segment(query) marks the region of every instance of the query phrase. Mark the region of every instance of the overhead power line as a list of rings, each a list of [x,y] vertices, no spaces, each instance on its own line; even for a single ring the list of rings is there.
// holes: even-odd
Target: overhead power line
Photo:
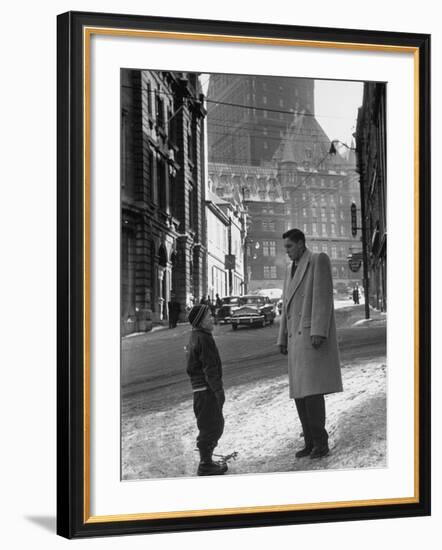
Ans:
[[[209,103],[236,107],[239,108],[248,109],[286,114],[295,115],[300,115],[314,117],[344,119],[348,119],[348,116],[328,115],[308,113],[302,110],[301,111],[290,109],[292,110],[287,110],[275,109],[267,107],[258,107],[253,105],[225,102],[217,100],[211,99],[203,95],[203,100]],[[132,89],[153,95],[161,95],[167,97],[176,98],[176,95],[168,92],[155,90],[150,90],[142,88],[139,86],[133,86],[122,84],[120,88]],[[195,101],[200,101],[201,98],[191,95],[186,98]]]

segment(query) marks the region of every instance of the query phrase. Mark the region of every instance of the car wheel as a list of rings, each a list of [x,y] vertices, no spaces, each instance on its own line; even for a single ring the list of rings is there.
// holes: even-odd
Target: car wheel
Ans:
[[[236,324],[232,324],[232,330],[237,330],[237,328],[238,328]]]

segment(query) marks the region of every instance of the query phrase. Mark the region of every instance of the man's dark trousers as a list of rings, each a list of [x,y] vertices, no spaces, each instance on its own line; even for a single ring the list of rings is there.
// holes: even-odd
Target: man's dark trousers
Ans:
[[[305,441],[305,446],[309,448],[316,447],[323,449],[328,446],[328,434],[325,428],[325,404],[324,395],[318,394],[295,399],[295,402],[302,427]]]
[[[194,391],[194,411],[199,431],[197,438],[197,447],[202,450],[212,451],[216,446],[224,430],[224,419],[221,409],[213,391],[209,388],[204,391]]]

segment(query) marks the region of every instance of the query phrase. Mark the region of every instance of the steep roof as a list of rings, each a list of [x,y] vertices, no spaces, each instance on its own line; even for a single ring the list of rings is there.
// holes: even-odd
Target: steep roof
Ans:
[[[345,160],[337,151],[336,155],[329,155],[331,141],[315,117],[308,113],[303,112],[295,115],[292,123],[289,127],[274,155],[273,160],[278,163],[296,163],[299,168],[307,167],[310,169],[318,169],[321,164],[323,168],[332,169],[345,164]]]

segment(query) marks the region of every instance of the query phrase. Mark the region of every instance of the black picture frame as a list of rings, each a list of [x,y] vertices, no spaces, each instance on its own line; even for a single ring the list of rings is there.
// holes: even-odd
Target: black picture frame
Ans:
[[[308,27],[96,13],[68,12],[58,16],[57,63],[57,139],[58,218],[57,223],[58,320],[57,335],[58,350],[57,413],[57,533],[64,537],[71,538],[211,529],[217,529],[418,516],[430,515],[430,324],[431,310],[430,275],[430,35],[422,34]],[[420,284],[416,299],[419,319],[418,330],[418,393],[417,400],[419,437],[417,496],[412,503],[377,504],[283,511],[266,510],[247,513],[224,513],[190,517],[161,517],[146,519],[114,518],[96,521],[88,512],[88,495],[84,477],[89,475],[85,457],[85,404],[89,398],[85,375],[85,319],[85,272],[88,268],[85,237],[84,178],[84,44],[86,27],[97,27],[238,36],[334,43],[401,47],[412,48],[419,63],[417,83],[419,94],[417,110],[419,118],[417,146],[419,153],[418,183],[419,247],[418,267]]]

